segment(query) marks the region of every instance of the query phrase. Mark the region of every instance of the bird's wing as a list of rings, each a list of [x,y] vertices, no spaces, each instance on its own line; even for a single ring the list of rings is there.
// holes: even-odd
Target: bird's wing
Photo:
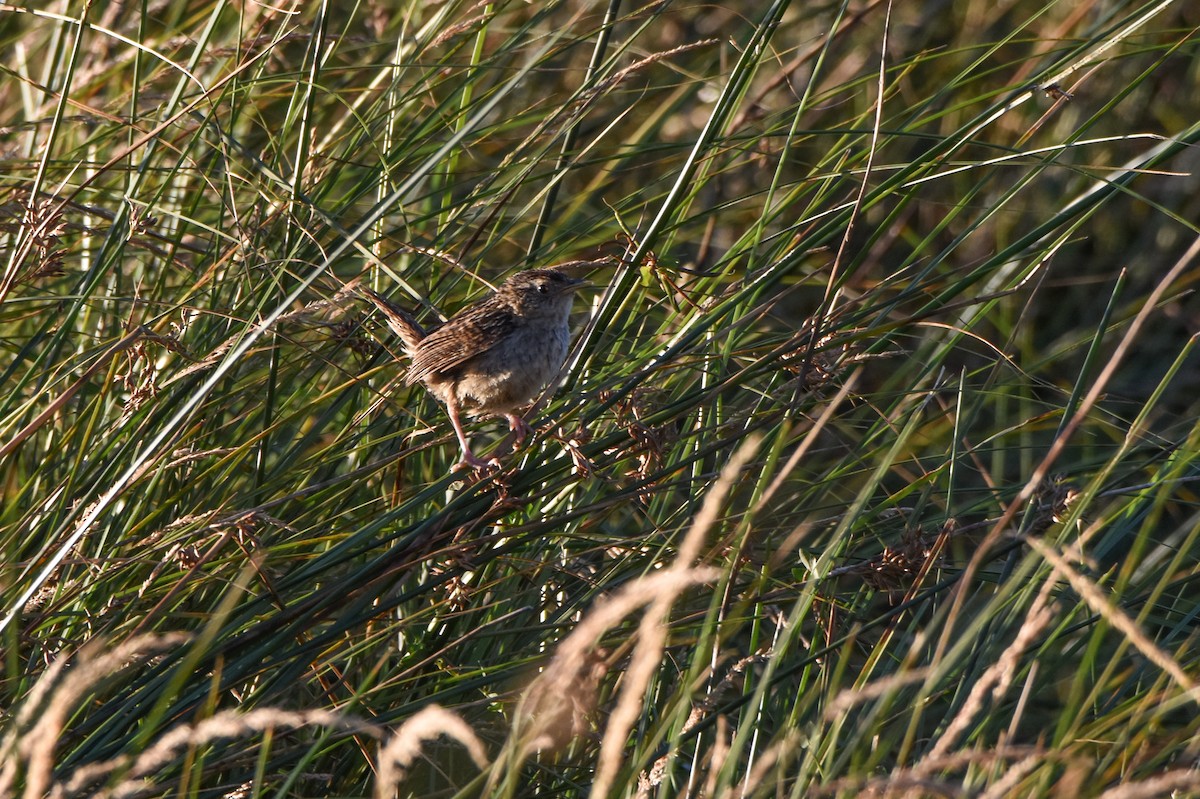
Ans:
[[[449,371],[478,355],[488,350],[520,324],[519,320],[509,309],[492,305],[472,307],[448,321],[422,339],[412,356],[412,363],[406,374],[406,382],[411,384],[435,374]]]

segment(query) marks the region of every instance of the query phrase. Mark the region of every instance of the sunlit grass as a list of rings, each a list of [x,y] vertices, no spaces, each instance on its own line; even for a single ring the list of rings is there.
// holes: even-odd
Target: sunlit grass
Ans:
[[[3,647],[0,795],[303,796],[1154,796],[1197,792],[1197,452],[1195,255],[1198,41],[1186,3],[953,4],[935,14],[920,6],[481,4],[234,6],[169,1],[150,7],[73,3],[3,10],[4,270],[0,283]],[[606,253],[622,257],[581,303],[567,373],[527,414],[538,434],[515,453],[494,421],[471,426],[476,447],[504,458],[499,473],[478,481],[448,472],[459,452],[441,405],[403,380],[399,344],[357,288],[370,287],[425,319],[450,314],[517,269]]]

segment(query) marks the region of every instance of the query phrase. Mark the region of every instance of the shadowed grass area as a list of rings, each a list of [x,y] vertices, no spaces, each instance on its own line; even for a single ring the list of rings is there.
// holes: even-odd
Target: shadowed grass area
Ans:
[[[1200,728],[1197,320],[1200,16],[1185,2],[755,4],[421,3],[338,6],[188,2],[0,7],[4,273],[0,279],[0,652],[0,796],[218,797],[507,796],[1165,796],[1200,792],[1196,742]],[[361,290],[368,287],[427,322],[450,315],[519,269],[614,255],[577,306],[574,343],[560,382],[525,415],[537,433],[515,453],[495,420],[471,424],[476,452],[497,454],[505,465],[483,477],[449,473],[459,451],[443,408],[420,386],[404,386],[402,348]]]

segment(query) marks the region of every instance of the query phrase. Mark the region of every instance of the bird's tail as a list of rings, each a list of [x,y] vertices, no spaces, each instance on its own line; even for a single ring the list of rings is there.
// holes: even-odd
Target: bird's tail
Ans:
[[[403,310],[372,290],[361,288],[363,296],[373,303],[384,316],[388,325],[402,340],[406,351],[411,356],[427,333],[413,317]]]

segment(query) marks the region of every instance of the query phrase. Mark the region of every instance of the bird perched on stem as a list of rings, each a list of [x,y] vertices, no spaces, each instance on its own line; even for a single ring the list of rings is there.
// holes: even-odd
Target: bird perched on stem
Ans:
[[[531,430],[517,411],[531,401],[557,375],[564,362],[570,341],[569,320],[574,292],[589,283],[567,272],[602,265],[607,261],[571,261],[552,268],[521,271],[510,277],[491,294],[461,310],[446,322],[427,332],[407,313],[374,292],[365,289],[364,295],[383,313],[390,328],[401,338],[411,362],[406,375],[407,385],[421,381],[445,405],[462,450],[462,458],[454,468],[484,469],[499,462],[495,458],[487,462],[472,453],[461,420],[461,412],[474,416],[496,415],[505,417],[519,445]]]

